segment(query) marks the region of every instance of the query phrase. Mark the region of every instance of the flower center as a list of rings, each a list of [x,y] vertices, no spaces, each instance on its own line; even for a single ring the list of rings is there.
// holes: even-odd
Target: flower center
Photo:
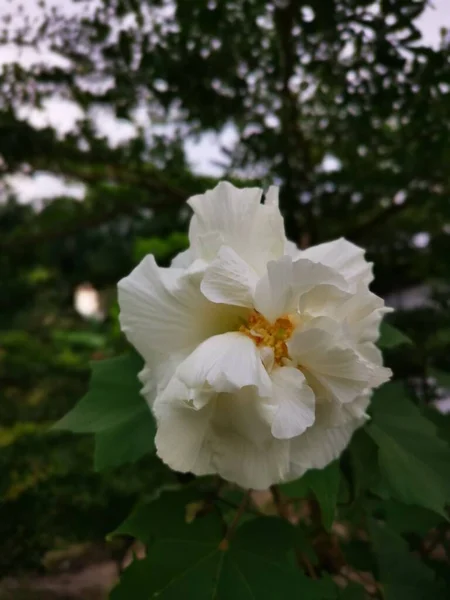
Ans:
[[[279,317],[275,322],[270,322],[262,315],[258,311],[253,310],[250,315],[246,324],[242,325],[239,329],[240,332],[245,334],[253,340],[258,347],[263,346],[272,348],[274,353],[274,359],[277,364],[281,364],[283,358],[289,358],[286,342],[291,336],[295,327],[288,316]]]

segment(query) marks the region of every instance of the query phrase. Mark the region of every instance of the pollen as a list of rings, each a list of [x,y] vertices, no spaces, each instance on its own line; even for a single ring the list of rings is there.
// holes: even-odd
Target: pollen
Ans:
[[[289,358],[288,349],[286,342],[291,336],[295,326],[287,316],[280,317],[275,322],[270,322],[262,315],[258,311],[254,310],[250,315],[247,322],[240,327],[239,331],[252,339],[258,347],[268,347],[273,349],[275,362],[280,365],[284,358]]]

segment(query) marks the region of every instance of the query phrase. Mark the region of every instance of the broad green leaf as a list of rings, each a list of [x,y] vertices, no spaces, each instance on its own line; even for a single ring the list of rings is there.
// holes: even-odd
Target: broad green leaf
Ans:
[[[142,360],[135,354],[128,354],[114,358],[92,363],[92,374],[88,393],[83,397],[75,407],[53,427],[58,430],[65,429],[77,433],[95,433],[95,454],[94,463],[97,470],[113,467],[128,462],[134,462],[145,454],[154,451],[155,424],[149,408],[140,393],[141,385],[138,379],[138,374],[142,367]]]
[[[322,470],[313,470],[309,472],[309,485],[315,496],[320,506],[323,524],[326,530],[331,530],[334,519],[336,509],[340,480],[340,474],[339,461],[334,461]]]
[[[128,535],[134,537],[144,543],[149,544],[156,539],[167,538],[176,538],[181,540],[194,538],[196,540],[211,543],[221,539],[224,532],[224,527],[218,513],[207,515],[208,518],[198,518],[188,525],[188,505],[203,499],[201,493],[195,489],[184,489],[179,491],[164,492],[156,499],[137,508],[109,537],[120,535]]]
[[[450,388],[450,373],[448,373],[439,369],[434,368],[429,370],[429,376],[434,378],[439,386],[445,388]]]
[[[380,329],[380,337],[378,341],[379,348],[390,348],[398,346],[404,344],[411,344],[413,343],[411,339],[393,326],[386,323],[382,322]]]
[[[432,570],[423,563],[409,551],[408,545],[404,539],[390,530],[384,525],[370,519],[369,524],[369,531],[375,556],[377,561],[379,573],[379,580],[382,584],[384,589],[384,599],[389,600],[423,600],[444,598],[443,591],[440,586],[435,580],[435,576]]]
[[[383,512],[387,526],[393,531],[399,534],[414,533],[421,537],[423,537],[432,529],[444,521],[436,512],[417,506],[406,505],[394,500],[383,500],[380,504],[380,508]]]
[[[141,457],[156,450],[154,441],[156,430],[154,421],[147,406],[144,401],[142,410],[132,415],[130,419],[122,421],[119,425],[95,434],[94,468],[98,471],[137,461]]]
[[[74,331],[54,330],[52,336],[55,340],[83,347],[96,349],[105,348],[107,340],[106,336],[92,331]]]
[[[378,484],[380,475],[378,460],[378,450],[376,444],[368,434],[365,428],[361,428],[353,435],[348,451],[351,468],[350,478],[354,498],[362,497],[365,492]]]
[[[440,412],[434,407],[429,405],[425,408],[424,412],[424,416],[428,418],[435,426],[437,430],[439,437],[444,440],[448,444],[450,444],[450,413],[444,413]]]
[[[425,507],[447,517],[445,507],[450,501],[450,449],[437,435],[434,424],[422,416],[416,406],[407,398],[403,385],[395,383],[383,386],[376,394],[372,407],[373,419],[367,430],[370,435],[378,446],[380,468],[395,498],[405,503]]]
[[[340,592],[338,596],[339,600],[365,600],[366,596],[365,590],[362,586],[352,582],[347,585],[345,589]]]
[[[142,360],[135,354],[127,354],[115,358],[93,362],[91,379],[88,392],[68,414],[55,424],[54,428],[69,430],[76,433],[94,433],[110,429],[128,419],[133,415],[142,411],[145,402],[140,393],[141,385],[137,376],[142,367]]]
[[[226,530],[218,513],[214,510],[199,516],[189,524],[186,519],[186,511],[190,500],[195,497],[195,492],[164,493],[157,501],[140,508],[115,532],[136,535],[149,545],[147,557],[141,561],[135,561],[125,572],[121,581],[111,594],[111,600],[146,600],[157,596],[159,600],[228,600],[269,600],[293,597],[322,600],[335,597],[335,585],[329,580],[315,581],[307,578],[298,568],[292,556],[295,543],[295,528],[285,521],[275,517],[259,517],[242,524],[227,545],[223,543]]]
[[[323,469],[318,470],[314,469],[309,471],[296,481],[280,486],[282,492],[291,497],[305,497],[310,490],[316,498],[320,506],[323,524],[326,529],[330,530],[333,523],[336,507],[339,489],[340,479],[340,474],[339,461],[335,461]]]

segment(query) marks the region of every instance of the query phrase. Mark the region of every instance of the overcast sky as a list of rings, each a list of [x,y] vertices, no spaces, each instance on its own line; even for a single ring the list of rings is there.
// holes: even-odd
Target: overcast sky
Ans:
[[[220,148],[221,144],[231,147],[237,135],[232,128],[228,127],[219,135],[212,133],[205,134],[198,140],[188,139],[185,144],[188,159],[195,172],[216,176],[220,176],[222,171],[213,163],[223,158]],[[44,110],[21,108],[21,116],[28,119],[32,124],[38,127],[50,124],[62,134],[72,129],[82,114],[79,108],[71,103],[54,97],[46,103]],[[55,196],[64,192],[79,198],[83,198],[83,186],[77,185],[66,186],[63,182],[47,174],[39,174],[31,178],[22,176],[14,178],[11,182],[18,191],[23,202]],[[422,32],[424,42],[435,48],[439,43],[441,27],[450,28],[450,0],[434,0],[417,22]],[[130,123],[116,120],[112,114],[105,111],[98,111],[93,118],[100,133],[107,135],[113,145],[130,138],[135,130]],[[62,58],[45,52],[44,48],[28,48],[20,52],[20,60],[25,65],[31,65],[44,56],[46,61],[60,63]],[[14,0],[0,0],[0,17],[11,14],[15,23],[22,24],[22,17],[16,15],[18,2]],[[70,0],[46,0],[47,4],[54,4],[69,15],[79,13],[80,4],[75,4]],[[26,9],[24,14],[36,20],[40,13],[39,0],[21,0]],[[0,46],[0,64],[17,60],[17,49],[10,46]],[[83,11],[95,8],[96,0],[85,1]],[[334,164],[332,159],[328,159],[326,167],[333,168]]]

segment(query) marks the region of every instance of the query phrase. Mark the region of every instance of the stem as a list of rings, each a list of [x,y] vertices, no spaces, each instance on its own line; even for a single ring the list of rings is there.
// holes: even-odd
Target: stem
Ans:
[[[219,496],[218,495],[217,500],[217,501],[221,502],[232,508],[239,509],[240,507],[241,506],[233,502]],[[263,513],[247,506],[245,511],[256,516],[261,516]]]
[[[233,536],[235,532],[241,518],[245,510],[251,494],[251,490],[249,488],[245,493],[240,504],[237,509],[236,513],[233,520],[228,528],[225,536],[219,545],[219,549],[225,551],[228,549],[230,540]]]
[[[277,485],[273,485],[270,489],[272,493],[275,506],[280,517],[284,519],[289,520],[288,505],[284,500],[282,495]]]
[[[273,495],[274,503],[277,509],[278,513],[280,517],[289,521],[289,504],[285,502],[281,493],[278,486],[274,485],[270,488]],[[317,580],[318,578],[317,574],[314,567],[305,553],[298,549],[296,549],[296,555],[300,566],[304,567],[308,575],[313,579]]]

